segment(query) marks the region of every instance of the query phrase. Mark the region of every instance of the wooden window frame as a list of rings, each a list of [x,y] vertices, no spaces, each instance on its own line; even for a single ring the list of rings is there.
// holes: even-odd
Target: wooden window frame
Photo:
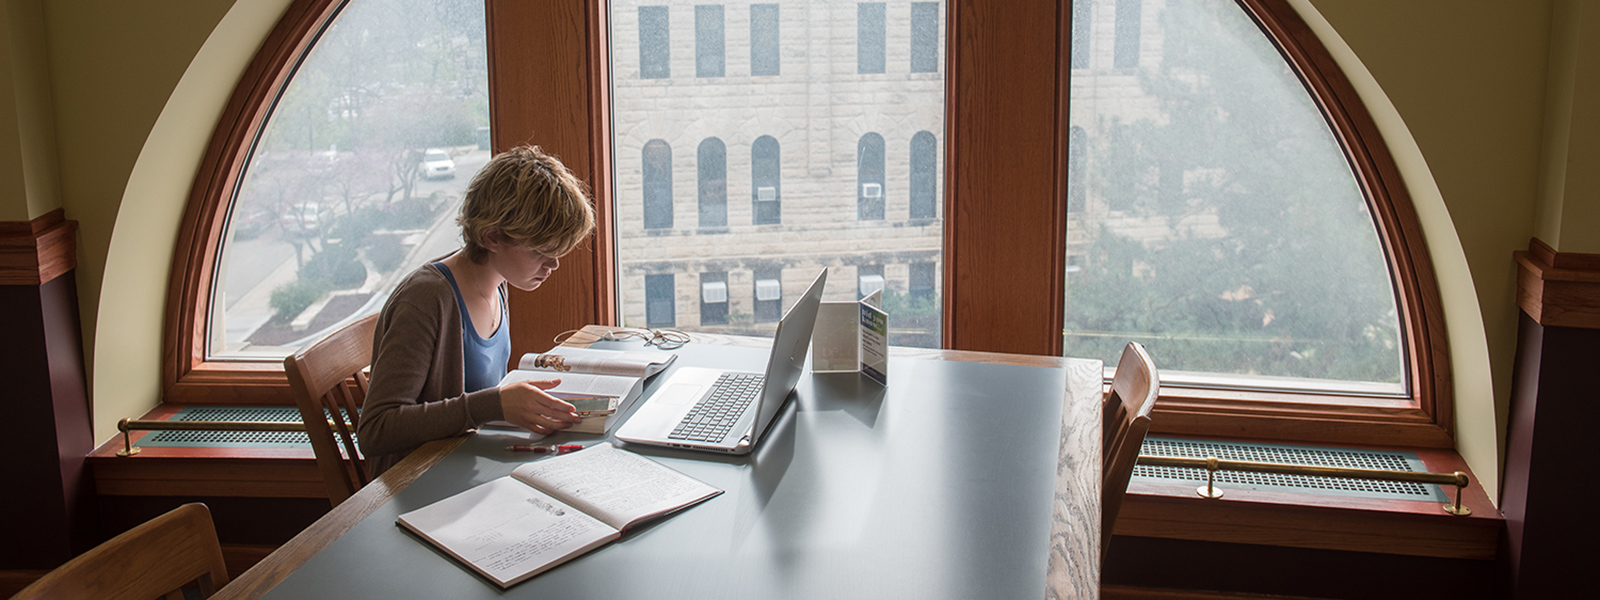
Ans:
[[[1071,0],[947,0],[947,62],[944,201],[943,336],[948,349],[1060,355],[1065,285],[1072,10]],[[1344,150],[1372,211],[1399,295],[1410,400],[1368,398],[1353,402],[1306,393],[1166,389],[1156,410],[1154,432],[1315,442],[1435,447],[1453,447],[1452,381],[1439,291],[1418,220],[1400,174],[1371,118],[1333,58],[1285,0],[1236,0],[1261,26],[1310,91]],[[493,150],[533,141],[559,156],[593,189],[601,226],[592,242],[575,251],[539,294],[512,293],[513,353],[547,347],[556,334],[588,323],[617,324],[611,149],[607,7],[603,0],[528,3],[487,0]],[[226,210],[252,142],[278,90],[342,0],[294,0],[240,79],[209,145],[188,201],[174,259],[165,328],[163,386],[169,403],[292,404],[279,362],[207,361],[205,329],[216,259],[227,218]],[[538,69],[526,68],[525,56],[556,57]]]

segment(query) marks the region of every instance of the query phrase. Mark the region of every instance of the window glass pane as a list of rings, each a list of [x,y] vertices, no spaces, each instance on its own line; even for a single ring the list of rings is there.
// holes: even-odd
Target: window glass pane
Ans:
[[[721,325],[727,323],[729,301],[726,272],[707,272],[700,275],[701,288],[700,323],[706,325]]]
[[[672,171],[671,148],[665,141],[657,139],[645,144],[642,153],[642,173],[644,218],[643,225],[645,229],[658,229],[671,228],[673,219]]]
[[[727,223],[727,192],[728,184],[726,176],[726,148],[724,143],[716,138],[708,138],[701,142],[698,152],[699,220],[699,227],[725,227]],[[670,192],[666,196],[670,200]]]
[[[724,77],[725,64],[723,18],[723,5],[700,5],[695,7],[696,46],[695,50],[696,60],[696,77]]]
[[[879,74],[886,72],[886,3],[859,3],[857,7],[857,50],[858,74]]]
[[[453,219],[468,181],[489,158],[486,45],[482,0],[363,0],[346,6],[292,74],[257,136],[231,207],[217,267],[208,325],[208,358],[279,358],[340,325],[378,310],[400,278],[416,267],[459,246],[459,233]]]
[[[675,277],[673,273],[645,275],[644,282],[647,314],[646,323],[648,327],[672,327],[676,325],[676,310]]]
[[[1249,16],[1229,0],[1192,0],[1143,5],[1145,46],[1161,48],[1129,70],[1090,55],[1088,71],[1075,71],[1072,82],[1069,202],[1065,354],[1103,359],[1113,366],[1127,340],[1143,342],[1163,370],[1163,381],[1222,377],[1247,385],[1296,388],[1327,386],[1378,393],[1404,392],[1403,345],[1390,273],[1366,200],[1317,106],[1290,67]],[[1076,0],[1096,3],[1091,14],[1118,30],[1117,60],[1123,55],[1121,37],[1131,2],[1127,0]]]
[[[662,321],[656,302],[675,302],[676,327],[695,331],[770,336],[781,314],[823,267],[831,269],[825,300],[853,301],[859,293],[855,265],[879,265],[894,344],[939,345],[942,289],[930,280],[942,267],[943,225],[939,212],[939,182],[943,179],[944,89],[942,51],[933,70],[910,77],[864,76],[850,67],[860,57],[861,14],[881,66],[885,51],[906,76],[913,44],[913,3],[932,6],[921,10],[936,17],[933,32],[946,32],[944,2],[848,4],[821,0],[722,6],[727,62],[722,78],[689,77],[687,72],[659,81],[626,76],[642,44],[641,7],[652,6],[679,16],[691,14],[698,5],[686,0],[614,0],[611,4],[613,83],[614,181],[620,322],[631,327]],[[711,161],[681,158],[710,138],[721,142],[726,207],[723,226],[703,229],[697,219],[670,219],[672,206],[685,215],[696,210],[699,186],[671,186],[671,178],[696,179]],[[700,283],[707,274],[726,274],[727,301],[725,323],[705,303]],[[646,275],[676,274],[677,295],[651,296]],[[684,21],[666,54],[692,55],[696,41]],[[930,278],[915,285],[919,300],[911,303],[913,262]],[[677,165],[668,158],[668,148],[679,149]],[[774,63],[781,52],[785,64],[780,72]],[[865,204],[873,216],[859,219]],[[863,183],[873,183],[868,202]]]
[[[868,133],[859,139],[857,150],[858,210],[858,220],[881,220],[885,218],[885,173],[884,138],[876,133]]]
[[[910,152],[911,159],[910,170],[910,219],[923,219],[934,218],[937,214],[937,181],[935,164],[937,159],[937,141],[932,133],[924,131],[912,136]]]
[[[1139,66],[1139,60],[1142,11],[1143,0],[1116,0],[1114,12],[1115,29],[1113,66],[1118,69],[1131,69]]]
[[[637,20],[639,68],[638,72],[641,79],[670,78],[670,52],[669,15],[667,6],[640,6],[637,12]]]
[[[779,12],[777,4],[756,4],[750,6],[750,36],[751,76],[765,76],[778,75],[780,71],[779,36]]]
[[[771,136],[760,136],[752,146],[752,160],[753,220],[754,224],[779,224],[781,220],[781,184],[780,180],[781,166],[779,142]]]
[[[939,4],[934,2],[916,2],[911,5],[911,25],[910,72],[917,73],[935,72],[938,68],[939,14]]]
[[[1094,3],[1090,1],[1074,1],[1072,9],[1072,27],[1070,53],[1070,69],[1083,69],[1089,67],[1089,57],[1091,36],[1089,27],[1091,23],[1090,11]]]

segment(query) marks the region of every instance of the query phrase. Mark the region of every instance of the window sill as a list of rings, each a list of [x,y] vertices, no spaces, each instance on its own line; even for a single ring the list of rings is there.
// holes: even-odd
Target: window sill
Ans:
[[[1193,486],[1134,480],[1130,485],[1114,527],[1115,535],[1142,537],[1473,560],[1494,560],[1504,519],[1459,456],[1452,450],[1403,448],[1418,454],[1430,472],[1467,472],[1472,482],[1464,491],[1463,502],[1473,513],[1463,518],[1445,513],[1440,502],[1384,500],[1332,495],[1226,489],[1222,499],[1201,498]]]

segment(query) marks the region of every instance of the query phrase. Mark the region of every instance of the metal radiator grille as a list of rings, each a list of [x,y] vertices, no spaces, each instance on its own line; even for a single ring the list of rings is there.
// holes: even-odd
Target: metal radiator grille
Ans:
[[[163,447],[202,447],[310,449],[309,437],[303,432],[180,431],[155,431],[138,441],[140,446]],[[236,421],[259,422],[298,422],[302,419],[297,408],[288,406],[255,407],[243,406],[191,406],[182,409],[168,420],[175,421]]]
[[[1145,438],[1140,454],[1200,458],[1212,456],[1225,460],[1419,472],[1427,470],[1415,453],[1409,452],[1206,440],[1152,436]],[[1328,477],[1221,471],[1216,474],[1217,486],[1228,489],[1343,495],[1371,498],[1445,502],[1449,499],[1437,485]],[[1200,469],[1136,465],[1133,477],[1158,482],[1181,481],[1204,485],[1207,471]]]

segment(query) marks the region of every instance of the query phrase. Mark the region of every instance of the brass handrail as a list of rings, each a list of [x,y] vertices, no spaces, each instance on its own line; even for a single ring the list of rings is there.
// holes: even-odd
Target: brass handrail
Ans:
[[[1140,455],[1137,462],[1142,465],[1207,469],[1207,484],[1196,489],[1200,496],[1214,499],[1223,497],[1223,491],[1215,487],[1214,480],[1216,471],[1235,471],[1393,481],[1456,486],[1456,497],[1454,503],[1445,503],[1442,510],[1457,517],[1471,515],[1471,509],[1461,504],[1462,491],[1471,481],[1465,472],[1442,473],[1365,469],[1223,460],[1213,457],[1200,458]]]
[[[124,438],[124,449],[117,451],[116,455],[120,457],[131,456],[140,453],[140,448],[131,445],[130,431],[241,431],[264,432],[306,432],[304,423],[300,421],[278,422],[246,421],[181,421],[120,419],[117,426]],[[339,425],[330,420],[325,422],[331,430]],[[343,424],[349,430],[353,430],[355,426],[347,422]]]

